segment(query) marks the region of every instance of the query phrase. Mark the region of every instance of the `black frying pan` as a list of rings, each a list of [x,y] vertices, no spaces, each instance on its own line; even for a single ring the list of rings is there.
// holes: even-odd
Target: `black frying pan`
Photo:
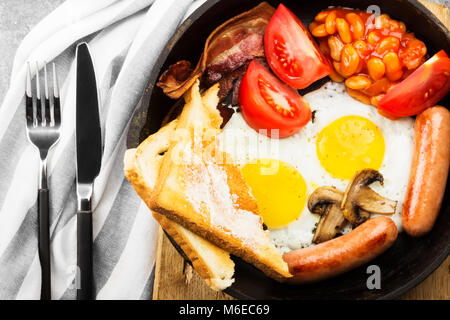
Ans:
[[[391,299],[398,296],[417,285],[436,269],[450,253],[450,188],[447,183],[446,193],[440,214],[432,231],[422,238],[414,239],[402,232],[393,246],[378,258],[361,267],[335,278],[314,284],[293,286],[278,283],[267,277],[260,271],[237,257],[232,257],[236,264],[235,273],[235,283],[225,291],[233,297],[243,299]],[[183,59],[196,63],[201,54],[206,38],[216,27],[230,18],[257,5],[260,0],[209,0],[194,12],[183,24],[161,53],[157,62],[151,73],[149,82],[136,111],[129,131],[127,143],[129,148],[135,147],[150,134],[157,131],[174,101],[166,97],[155,84],[161,73],[171,64]],[[285,0],[281,1],[296,14],[305,25],[309,24],[318,12],[330,6],[345,6],[364,10],[370,5],[378,5],[383,13],[389,14],[392,18],[403,21],[417,37],[426,43],[430,56],[443,48],[450,55],[450,33],[435,16],[416,0],[348,0],[344,1],[328,0],[301,1],[297,0]],[[368,290],[366,283],[368,276],[367,269],[368,265],[378,265],[381,271],[381,289]],[[448,107],[450,98],[448,94],[441,103]],[[172,241],[176,249],[186,258],[181,249]],[[280,1],[269,1],[275,8]]]

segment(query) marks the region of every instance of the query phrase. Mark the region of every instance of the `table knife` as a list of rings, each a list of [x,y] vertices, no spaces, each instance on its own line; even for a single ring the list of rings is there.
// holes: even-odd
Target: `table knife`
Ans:
[[[94,67],[87,43],[80,43],[76,49],[76,182],[77,204],[77,274],[78,278],[77,285],[77,300],[91,300],[93,297],[93,274],[92,243],[93,239],[92,230],[92,215],[91,200],[93,192],[93,183],[100,171],[102,155],[102,147],[101,132],[99,112],[99,99]]]

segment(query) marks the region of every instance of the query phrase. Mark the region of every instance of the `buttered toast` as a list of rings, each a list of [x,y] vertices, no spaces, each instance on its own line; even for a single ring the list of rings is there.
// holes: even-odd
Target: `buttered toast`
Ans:
[[[242,176],[240,170],[231,160],[229,156],[217,150],[215,138],[221,131],[220,127],[222,119],[216,107],[218,103],[218,85],[213,86],[200,96],[198,80],[185,95],[186,104],[176,123],[172,141],[164,156],[150,201],[150,208],[210,241],[221,248],[251,263],[274,279],[281,281],[291,277],[288,268],[281,255],[270,241],[268,232],[263,230],[262,220],[258,213],[257,204]]]
[[[210,287],[215,290],[222,290],[228,287],[233,283],[234,263],[230,258],[229,253],[219,248],[213,244],[164,216],[153,211],[153,215],[160,225],[172,238],[178,244],[189,259],[197,273],[201,276]],[[125,176],[131,183],[138,194],[148,206],[164,155],[170,145],[173,134],[176,127],[177,120],[174,120],[154,134],[150,136],[135,149],[130,149],[126,151],[124,162]]]

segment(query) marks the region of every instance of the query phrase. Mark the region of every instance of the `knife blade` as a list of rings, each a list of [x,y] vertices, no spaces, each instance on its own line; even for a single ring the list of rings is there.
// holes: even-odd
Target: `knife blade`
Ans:
[[[92,244],[92,215],[91,202],[94,180],[98,175],[100,171],[102,155],[102,147],[101,132],[99,112],[99,99],[94,67],[87,43],[80,43],[76,49],[76,169],[76,187],[78,207],[77,208],[77,264],[78,268],[77,277],[77,300],[90,300],[93,296],[93,283]]]

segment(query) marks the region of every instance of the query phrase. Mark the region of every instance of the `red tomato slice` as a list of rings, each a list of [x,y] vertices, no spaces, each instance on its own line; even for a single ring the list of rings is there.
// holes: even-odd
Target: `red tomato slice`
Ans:
[[[428,108],[433,106],[449,92],[450,88],[450,60],[445,52],[441,50],[418,68],[405,79],[391,89],[379,102],[379,108],[395,116],[409,116],[416,115]]]
[[[273,72],[282,80],[294,88],[301,89],[308,87],[311,83],[328,75],[332,72],[332,68],[328,60],[322,53],[310,34],[299,19],[288,9],[284,5],[280,4],[269,22],[265,32],[264,45],[266,58]]]
[[[311,118],[311,111],[308,104],[299,94],[296,90],[283,83],[278,79],[268,70],[260,64],[253,60],[249,65],[240,85],[239,94],[239,102],[241,107],[242,115],[250,127],[270,137],[276,137],[277,133],[279,138],[283,138],[294,134],[307,124]]]

